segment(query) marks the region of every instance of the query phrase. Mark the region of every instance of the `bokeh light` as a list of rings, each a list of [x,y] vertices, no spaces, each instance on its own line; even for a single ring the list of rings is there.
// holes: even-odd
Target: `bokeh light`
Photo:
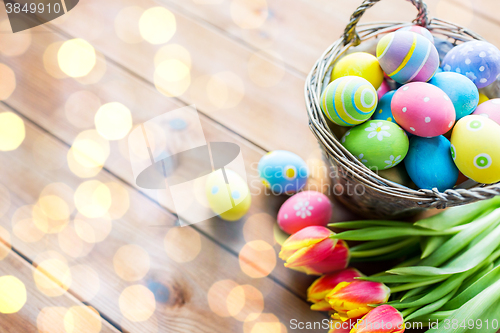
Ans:
[[[130,206],[130,199],[128,191],[121,183],[115,182],[108,182],[104,184],[106,185],[110,191],[111,195],[111,205],[108,210],[108,213],[111,219],[118,219],[124,216],[128,210]]]
[[[154,80],[155,85],[158,91],[168,97],[176,97],[182,95],[188,88],[191,82],[190,71],[189,67],[184,63],[177,59],[167,59],[159,64],[155,69]]]
[[[78,258],[83,257],[89,254],[92,250],[94,246],[94,243],[89,243],[84,241],[77,233],[75,229],[74,224],[70,224],[59,233],[58,234],[58,242],[59,246],[64,253],[73,258]]]
[[[49,297],[57,297],[63,295],[68,289],[71,284],[72,277],[71,276],[71,272],[68,266],[67,261],[63,258],[56,259],[55,257],[50,259],[44,260],[39,263],[33,273],[35,283],[40,292]]]
[[[243,333],[287,333],[287,329],[285,325],[279,321],[275,314],[269,313],[263,313],[253,321],[248,321],[244,323],[243,328]]]
[[[62,199],[57,196],[47,196],[39,199],[36,205],[33,206],[32,215],[35,226],[43,232],[49,234],[58,233],[62,231],[67,225],[69,221],[68,218],[64,218],[65,214],[68,212],[67,205]],[[46,214],[49,214],[53,217],[63,217],[60,219],[53,219]],[[58,211],[59,208],[63,211]],[[67,215],[69,218],[69,213]]]
[[[167,60],[175,59],[181,62],[185,65],[190,69],[192,64],[191,54],[187,49],[182,46],[178,44],[169,44],[164,46],[163,46],[156,52],[154,60],[155,66],[159,66],[163,62]]]
[[[0,63],[0,77],[2,78],[0,81],[0,100],[5,100],[9,98],[14,91],[16,87],[16,77],[14,71],[8,66],[2,63]]]
[[[56,195],[48,195],[39,197],[38,204],[42,212],[49,218],[55,220],[63,220],[68,219],[70,215],[70,211],[67,203],[63,199]]]
[[[201,242],[201,237],[197,231],[190,227],[178,227],[174,228],[171,228],[167,233],[164,240],[164,244],[165,250],[169,258],[180,263],[190,262],[196,258],[200,252],[202,247]]]
[[[264,308],[264,299],[262,293],[254,287],[250,285],[242,285],[234,288],[229,294],[227,300],[227,307],[232,317],[242,322],[255,320],[262,312]]]
[[[256,29],[262,26],[265,22],[268,16],[268,6],[266,0],[232,0],[230,8],[232,18],[235,24],[237,24],[240,28],[245,29]]]
[[[43,61],[44,67],[47,73],[53,77],[57,79],[67,78],[68,76],[63,72],[59,66],[58,61],[58,52],[64,42],[59,41],[51,44],[45,49],[43,57]]]
[[[241,270],[247,275],[253,278],[262,278],[268,276],[274,269],[276,265],[276,254],[274,248],[268,243],[262,240],[257,240],[246,243],[239,253],[239,262]]]
[[[11,25],[8,19],[0,21],[0,53],[5,56],[13,57],[14,56],[18,56],[24,54],[30,46],[32,41],[31,34],[31,30],[25,30],[19,33],[14,34],[12,31]]]
[[[8,275],[0,277],[0,313],[6,314],[10,314],[15,313],[22,309],[25,304],[27,300],[27,295],[26,288],[23,282],[14,276]]]
[[[65,115],[67,120],[74,126],[78,128],[83,128],[88,129],[94,125],[94,117],[98,110],[101,106],[101,102],[98,96],[92,92],[85,90],[75,92],[69,96],[64,106]]]
[[[273,228],[273,233],[275,241],[281,246],[285,243],[284,242],[288,239],[290,235],[286,233],[279,227],[277,223],[276,223]]]
[[[70,170],[76,175],[81,178],[88,178],[93,177],[99,173],[110,154],[110,147],[109,142],[105,139],[95,130],[87,130],[78,134],[74,141],[72,146],[67,155],[67,160]]]
[[[96,53],[94,48],[90,43],[85,40],[80,38],[76,38],[64,42],[59,49],[57,55],[58,62],[60,69],[67,75],[76,78],[86,76],[94,67],[96,63]]]
[[[98,273],[91,267],[87,265],[78,265],[70,267],[70,271],[72,278],[70,289],[76,294],[81,301],[87,302],[93,299],[98,293],[100,289],[100,281]]]
[[[36,226],[33,216],[33,211],[35,206],[30,205],[26,205],[21,207],[17,209],[12,218],[12,230],[14,235],[23,242],[28,243],[34,243],[40,240],[44,237],[45,233]]]
[[[67,333],[64,326],[64,317],[68,310],[67,308],[63,307],[45,307],[39,312],[37,319],[37,323],[38,333]]]
[[[112,229],[112,221],[107,213],[103,216],[94,218],[90,218],[80,214],[77,215],[74,220],[74,224],[75,230],[78,236],[84,241],[88,243],[98,243],[104,241],[109,235]]]
[[[258,213],[249,216],[245,222],[243,229],[243,235],[246,242],[257,240],[261,240],[265,241],[270,244],[274,244],[273,231],[274,225],[276,225],[276,219],[269,214],[265,213]]]
[[[0,151],[11,151],[17,149],[25,139],[25,126],[23,120],[16,114],[12,112],[9,111],[5,112],[0,112]],[[2,76],[2,64],[0,64],[0,79]],[[3,79],[0,82],[0,96],[1,94],[1,87]]]
[[[102,327],[101,318],[98,312],[94,308],[90,306],[74,306],[70,308],[65,314],[64,319],[64,327],[67,333],[99,333]]]
[[[11,196],[9,191],[6,187],[1,184],[0,185],[0,218],[7,213],[10,207],[11,203]]]
[[[125,318],[133,322],[140,322],[148,320],[153,314],[156,308],[156,303],[154,295],[149,289],[142,285],[133,285],[126,288],[121,294],[119,298],[119,307],[121,312]]]
[[[114,26],[115,32],[119,39],[125,42],[130,44],[134,44],[142,42],[143,40],[139,30],[139,21],[141,17],[144,12],[144,8],[137,6],[131,6],[121,9],[117,15],[114,22]]]
[[[148,253],[140,246],[134,244],[131,244],[120,247],[114,256],[113,261],[114,270],[119,277],[126,281],[137,281],[142,279],[148,272],[150,268],[150,258]]]
[[[102,105],[97,112],[94,119],[97,132],[103,137],[108,140],[118,140],[123,138],[128,134],[132,127],[132,116],[130,110],[122,104],[117,102],[113,102]]]
[[[211,102],[214,107],[222,109],[226,109],[234,107],[238,105],[244,97],[245,89],[244,84],[240,77],[233,73],[228,71],[221,72],[214,75],[209,79],[206,88],[206,93],[210,102]]]
[[[168,42],[176,32],[176,21],[175,17],[168,9],[161,7],[153,7],[144,11],[139,20],[139,30],[142,37],[151,44],[162,44]]]
[[[76,81],[83,85],[90,85],[98,83],[102,79],[106,73],[107,67],[106,57],[100,51],[95,51],[96,55],[96,61],[95,65],[87,75],[80,77],[75,78]]]
[[[271,87],[277,85],[283,78],[286,72],[282,57],[276,53],[271,51],[264,52],[259,50],[251,55],[248,62],[248,74],[250,78],[257,86],[265,88]],[[273,57],[273,61],[268,60],[267,52]]]
[[[66,165],[66,157],[63,155],[55,153],[60,150],[61,144],[52,137],[44,134],[40,134],[34,141],[33,139],[32,149],[33,159],[36,164],[36,166],[42,170],[56,170],[61,168]]]
[[[0,261],[6,258],[9,253],[10,253],[11,249],[11,240],[10,233],[4,228],[0,226]]]
[[[111,198],[111,192],[107,186],[98,180],[89,180],[80,184],[75,192],[74,199],[76,207],[83,216],[90,218],[96,218],[103,217],[108,211],[111,206],[112,199]]]
[[[230,294],[233,290],[240,285],[232,280],[220,280],[213,284],[210,288],[207,294],[207,298],[210,309],[217,315],[221,317],[230,317],[231,314],[228,308],[228,304],[227,300]]]

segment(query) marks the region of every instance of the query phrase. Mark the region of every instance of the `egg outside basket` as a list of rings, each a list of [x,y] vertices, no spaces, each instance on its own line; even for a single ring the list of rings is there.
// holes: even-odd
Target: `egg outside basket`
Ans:
[[[459,41],[484,40],[480,36],[461,26],[436,18],[429,19],[427,15],[427,5],[421,0],[409,0],[418,10],[418,15],[414,22],[379,22],[363,24],[357,24],[364,12],[381,0],[365,0],[362,4],[353,14],[350,21],[345,30],[343,36],[327,49],[316,63],[306,79],[305,90],[305,98],[309,121],[309,126],[319,143],[330,168],[334,192],[342,202],[355,211],[364,215],[372,217],[393,217],[407,215],[429,208],[441,208],[456,206],[491,198],[500,194],[500,183],[489,185],[473,183],[470,188],[456,188],[440,192],[436,189],[430,190],[421,189],[415,190],[383,178],[363,165],[360,161],[342,146],[337,137],[329,126],[321,109],[320,102],[321,93],[330,81],[332,64],[352,47],[357,46],[368,40],[373,39],[406,26],[417,24],[427,28],[435,35],[447,38],[455,44]]]

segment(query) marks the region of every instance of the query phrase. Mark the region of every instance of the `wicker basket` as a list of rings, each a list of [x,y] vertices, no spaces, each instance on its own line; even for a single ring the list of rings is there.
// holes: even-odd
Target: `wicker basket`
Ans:
[[[480,36],[461,26],[436,18],[429,19],[427,15],[427,8],[423,0],[410,0],[418,10],[418,15],[414,22],[380,22],[365,24],[357,24],[364,12],[381,0],[365,0],[362,4],[354,13],[341,38],[328,48],[314,66],[306,80],[305,89],[305,96],[310,128],[318,140],[330,167],[334,186],[355,189],[362,185],[362,190],[345,191],[338,198],[349,207],[355,211],[370,217],[393,217],[411,214],[429,208],[442,208],[461,205],[481,200],[488,199],[500,194],[500,183],[489,185],[475,183],[440,192],[436,189],[430,190],[421,189],[415,190],[383,178],[365,166],[341,145],[337,137],[329,126],[320,107],[320,95],[329,82],[333,63],[353,46],[357,46],[361,43],[412,24],[417,24],[425,27],[435,35],[446,38],[453,42],[475,40],[483,40]]]

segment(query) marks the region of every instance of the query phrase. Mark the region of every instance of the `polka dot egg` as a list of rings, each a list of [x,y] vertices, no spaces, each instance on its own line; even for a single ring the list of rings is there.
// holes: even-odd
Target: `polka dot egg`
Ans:
[[[205,190],[208,203],[213,212],[219,215],[223,220],[234,221],[238,220],[246,214],[251,204],[251,195],[247,184],[244,179],[235,172],[226,168],[225,171],[228,182],[226,184],[222,170],[218,170],[210,175],[207,179]]]
[[[268,153],[261,158],[258,165],[258,171],[263,184],[275,194],[281,194],[286,193],[290,194],[298,191],[304,187],[308,176],[308,169],[304,160],[297,155],[291,152],[282,150],[277,150]]]
[[[493,45],[484,41],[470,41],[457,46],[450,50],[443,60],[442,66],[444,71],[452,71],[466,76],[474,82],[478,88],[483,88],[495,81],[500,72],[500,51]]]
[[[327,196],[319,192],[313,191],[303,191],[292,196],[282,205],[278,213],[277,221],[280,228],[288,234],[293,234],[306,227],[311,226],[326,226],[329,222],[332,215],[332,205]]]
[[[346,76],[357,76],[366,79],[376,90],[380,87],[383,81],[383,72],[376,57],[371,54],[364,52],[355,52],[344,57],[336,63],[333,69],[331,80],[332,82],[338,78]]]
[[[395,121],[392,114],[391,107],[391,102],[395,91],[391,91],[387,93],[380,99],[376,111],[373,115],[372,119],[379,120],[384,120],[392,122],[396,123],[395,122]]]
[[[398,83],[405,83],[414,81],[425,82],[429,81],[433,77],[439,66],[439,55],[434,45],[430,40],[419,34],[408,31],[398,31],[385,35],[378,43],[376,52],[380,65],[386,74]]]
[[[494,99],[488,100],[479,105],[473,113],[473,115],[477,115],[485,117],[490,119],[494,121],[498,124],[500,124],[500,98],[498,98]]]
[[[416,33],[422,35],[434,44],[434,38],[430,31],[423,27],[414,25],[412,26],[404,27],[400,29],[397,30],[400,31],[408,31]]]
[[[328,85],[321,97],[321,106],[324,113],[331,121],[340,126],[351,126],[359,124],[369,119],[376,109],[378,100],[376,90],[366,79],[355,76],[345,76],[335,80]]]
[[[352,154],[367,167],[373,170],[381,170],[390,168],[400,163],[405,157],[408,151],[409,145],[409,141],[407,136],[403,129],[396,124],[388,121],[380,120],[370,120],[349,130],[341,140],[342,145]]]
[[[413,82],[403,86],[397,90],[393,97],[391,105],[392,114],[397,123],[407,131],[412,134],[423,137],[433,137],[445,134],[452,128],[455,122],[455,110],[453,104],[448,96],[444,91],[437,87],[428,83],[418,82]]]
[[[492,184],[500,181],[500,146],[496,143],[500,142],[500,126],[492,120],[478,115],[471,115],[465,117],[458,121],[453,130],[451,138],[451,147],[452,157],[459,170],[467,177],[479,183]]]

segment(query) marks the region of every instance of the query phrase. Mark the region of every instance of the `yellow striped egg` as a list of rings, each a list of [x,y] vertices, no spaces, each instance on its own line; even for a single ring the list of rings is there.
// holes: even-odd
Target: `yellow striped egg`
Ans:
[[[430,40],[419,34],[409,31],[398,31],[385,35],[378,43],[376,52],[379,63],[385,73],[398,83],[404,84],[410,82],[427,82],[434,76],[439,66],[439,55],[437,49]]]
[[[345,76],[335,80],[328,85],[321,97],[321,106],[324,113],[331,121],[340,126],[353,126],[364,122],[370,118],[376,109],[378,101],[377,93],[375,89],[366,79],[355,76]]]

